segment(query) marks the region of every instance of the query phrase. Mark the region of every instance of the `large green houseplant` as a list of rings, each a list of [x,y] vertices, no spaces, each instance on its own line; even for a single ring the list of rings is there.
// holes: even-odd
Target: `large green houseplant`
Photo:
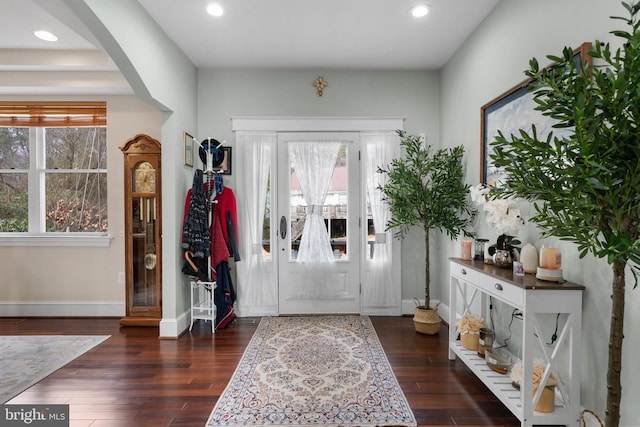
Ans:
[[[547,56],[555,64],[542,70],[533,58],[526,74],[535,80],[533,87],[537,110],[557,121],[556,128],[574,128],[570,136],[541,138],[534,129],[507,136],[500,134],[493,143],[494,152],[491,156],[496,166],[504,167],[508,177],[506,191],[534,201],[535,214],[531,221],[537,224],[545,235],[551,235],[576,244],[581,258],[589,253],[607,260],[613,271],[612,294],[607,380],[608,386],[605,426],[618,427],[620,415],[622,358],[625,294],[625,267],[629,266],[637,287],[640,257],[640,35],[638,17],[640,5],[624,3],[630,18],[612,17],[628,23],[630,31],[617,30],[610,33],[622,39],[622,47],[612,51],[609,44],[596,41],[589,54],[597,65],[589,67],[587,63],[575,64],[572,49],[565,48],[562,57]]]
[[[405,238],[413,226],[420,226],[424,232],[425,248],[425,285],[424,306],[418,306],[416,310],[436,311],[430,304],[430,231],[434,229],[444,232],[453,240],[462,234],[469,237],[472,233],[468,231],[476,212],[469,202],[469,185],[464,183],[463,156],[465,147],[459,146],[452,148],[434,150],[430,145],[426,145],[423,137],[408,135],[402,131],[398,131],[404,151],[404,157],[393,159],[389,165],[379,168],[379,172],[387,174],[387,179],[381,188],[384,198],[390,207],[391,217],[387,224],[387,229],[397,229],[396,237]],[[420,332],[433,334],[437,333],[438,325],[433,332],[416,329]],[[436,312],[434,317],[439,325],[440,319]]]

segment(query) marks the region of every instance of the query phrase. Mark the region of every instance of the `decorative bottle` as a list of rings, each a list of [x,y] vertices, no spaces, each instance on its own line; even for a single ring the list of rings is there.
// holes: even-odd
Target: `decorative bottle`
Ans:
[[[524,272],[530,274],[535,274],[537,270],[538,264],[538,253],[536,247],[531,244],[532,243],[527,243],[522,249],[520,255],[520,260],[523,264]]]

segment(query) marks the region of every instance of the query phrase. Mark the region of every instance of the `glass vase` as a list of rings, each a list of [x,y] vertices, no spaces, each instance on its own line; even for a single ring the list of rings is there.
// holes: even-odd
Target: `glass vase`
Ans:
[[[494,265],[500,268],[511,268],[513,261],[511,255],[511,251],[507,250],[500,249],[496,249],[496,250],[493,256],[493,261]]]

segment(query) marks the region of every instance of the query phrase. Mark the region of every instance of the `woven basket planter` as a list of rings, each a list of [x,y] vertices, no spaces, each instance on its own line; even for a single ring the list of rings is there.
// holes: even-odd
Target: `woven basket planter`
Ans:
[[[441,325],[441,321],[436,308],[427,308],[424,306],[417,306],[415,310],[413,321],[416,332],[429,335],[433,335],[438,334]]]
[[[479,333],[461,333],[461,345],[466,349],[474,351],[477,351],[479,346]]]

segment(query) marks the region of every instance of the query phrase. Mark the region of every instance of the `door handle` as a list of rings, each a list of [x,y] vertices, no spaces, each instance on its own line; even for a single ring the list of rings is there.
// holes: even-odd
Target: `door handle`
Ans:
[[[285,240],[287,233],[287,221],[285,216],[284,215],[281,217],[280,224],[280,235],[281,239]]]

